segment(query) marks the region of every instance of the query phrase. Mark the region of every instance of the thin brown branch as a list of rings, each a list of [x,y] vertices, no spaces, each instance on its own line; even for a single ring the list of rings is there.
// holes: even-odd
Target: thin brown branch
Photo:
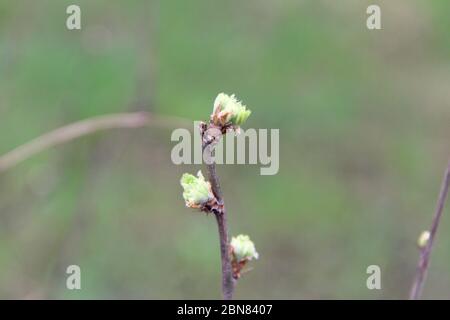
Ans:
[[[207,164],[209,182],[211,183],[212,190],[218,202],[221,209],[219,212],[214,212],[218,227],[219,235],[221,258],[222,282],[222,295],[224,300],[231,300],[233,296],[234,286],[234,280],[232,274],[232,269],[229,246],[229,238],[227,220],[227,213],[220,185],[219,178],[216,171],[216,166],[214,160]],[[213,159],[213,144],[205,138],[204,133],[206,128],[200,129],[203,143],[202,149],[205,154],[206,151],[208,159]]]
[[[221,258],[222,280],[222,295],[225,300],[231,300],[233,296],[234,286],[234,280],[232,276],[232,267],[230,257],[229,248],[228,231],[226,210],[224,209],[221,214],[217,213],[215,215],[217,221],[219,233],[220,243]]]
[[[77,122],[64,126],[42,135],[16,148],[0,157],[0,173],[5,171],[15,166],[25,160],[38,153],[53,147],[90,134],[103,130],[118,128],[139,128],[148,125],[152,119],[156,123],[165,125],[184,122],[181,118],[159,116],[157,117],[145,112],[135,112],[133,113],[124,113],[98,116]]]
[[[421,250],[420,257],[415,277],[410,293],[410,299],[415,300],[420,299],[427,273],[430,261],[430,257],[436,235],[437,231],[443,211],[449,191],[450,185],[450,160],[447,167],[445,172],[440,192],[438,199],[434,217],[432,223],[429,239],[425,247]]]

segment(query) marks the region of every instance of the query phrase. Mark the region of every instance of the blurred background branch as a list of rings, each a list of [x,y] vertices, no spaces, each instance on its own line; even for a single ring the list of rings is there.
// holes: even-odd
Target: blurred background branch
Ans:
[[[0,173],[5,171],[13,167],[32,156],[45,150],[70,141],[78,138],[104,130],[122,128],[139,128],[148,125],[151,120],[157,120],[154,122],[164,125],[168,125],[175,124],[181,118],[169,117],[157,117],[147,112],[135,112],[131,113],[121,113],[94,117],[64,126],[42,135],[16,148],[0,157]]]

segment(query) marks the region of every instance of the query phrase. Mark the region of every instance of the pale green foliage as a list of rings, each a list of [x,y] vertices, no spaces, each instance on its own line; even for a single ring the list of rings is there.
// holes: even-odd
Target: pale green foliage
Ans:
[[[420,235],[417,241],[417,244],[419,248],[425,248],[427,245],[430,238],[430,232],[428,231],[423,231]]]
[[[220,93],[216,98],[214,102],[213,119],[214,124],[219,125],[224,125],[229,123],[235,126],[239,126],[243,124],[247,119],[251,113],[251,111],[246,109],[246,106],[242,104],[242,102],[237,100],[234,94],[230,96],[224,93]]]
[[[200,170],[199,172],[198,170],[197,177],[188,173],[184,173],[180,181],[181,185],[184,188],[183,197],[186,203],[186,206],[195,208],[201,205],[206,203],[214,198],[211,189],[210,183],[206,181]]]
[[[238,235],[237,237],[233,237],[230,244],[232,248],[234,256],[235,256],[238,261],[257,259],[259,255],[256,251],[254,243],[251,241],[248,235]]]

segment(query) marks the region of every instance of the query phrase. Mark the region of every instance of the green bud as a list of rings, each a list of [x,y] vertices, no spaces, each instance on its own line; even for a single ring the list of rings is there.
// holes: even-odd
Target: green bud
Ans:
[[[246,106],[241,103],[241,101],[238,101],[234,94],[230,96],[224,93],[220,93],[216,98],[214,102],[214,108],[212,116],[213,123],[216,125],[222,126],[226,124],[231,124],[235,126],[239,126],[243,124],[247,119],[251,113],[251,111],[246,109]]]
[[[426,247],[430,238],[430,232],[428,231],[423,231],[420,235],[417,241],[417,244],[420,249],[421,247],[421,249]]]
[[[186,173],[181,177],[180,183],[184,190],[183,195],[187,207],[197,208],[211,200],[215,198],[212,192],[210,183],[205,180],[200,170],[199,172],[198,170],[197,177],[193,175]]]
[[[256,251],[254,244],[247,235],[238,235],[237,237],[233,237],[230,244],[233,253],[238,262],[241,261],[247,260],[258,259],[258,254]]]

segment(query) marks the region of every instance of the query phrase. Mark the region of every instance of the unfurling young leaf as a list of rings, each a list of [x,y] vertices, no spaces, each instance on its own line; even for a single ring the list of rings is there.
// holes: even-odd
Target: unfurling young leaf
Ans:
[[[184,189],[183,196],[187,207],[198,208],[215,198],[212,192],[210,183],[204,179],[204,178],[200,170],[199,172],[198,170],[197,177],[188,173],[184,173],[180,181],[181,185]]]
[[[216,98],[214,102],[214,106],[213,113],[211,119],[214,124],[218,126],[232,125],[238,127],[244,123],[247,119],[251,113],[251,111],[246,109],[246,106],[242,104],[242,102],[237,100],[234,94],[230,96],[224,93],[220,93]]]
[[[245,260],[247,260],[258,259],[259,255],[256,251],[254,243],[251,241],[248,235],[238,235],[237,237],[233,237],[230,244],[231,246],[232,252],[234,256],[239,262]]]

